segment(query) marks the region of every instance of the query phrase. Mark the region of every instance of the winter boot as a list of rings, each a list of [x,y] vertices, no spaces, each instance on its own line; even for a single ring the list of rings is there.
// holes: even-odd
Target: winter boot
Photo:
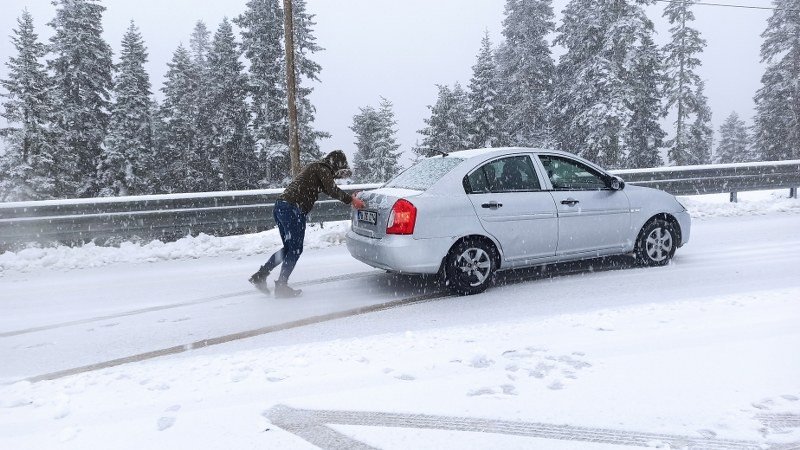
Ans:
[[[286,281],[275,280],[275,298],[292,298],[300,296],[303,290],[297,289],[293,289],[289,287]]]
[[[262,266],[258,271],[249,278],[249,282],[255,286],[258,290],[266,294],[270,294],[270,290],[267,283],[267,278],[271,271],[266,269],[266,266]]]

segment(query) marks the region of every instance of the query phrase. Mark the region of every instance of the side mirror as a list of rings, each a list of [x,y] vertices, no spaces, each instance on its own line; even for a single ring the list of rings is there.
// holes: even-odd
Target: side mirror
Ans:
[[[623,179],[618,176],[613,176],[608,180],[608,184],[609,188],[616,191],[623,190],[625,186],[625,183]]]

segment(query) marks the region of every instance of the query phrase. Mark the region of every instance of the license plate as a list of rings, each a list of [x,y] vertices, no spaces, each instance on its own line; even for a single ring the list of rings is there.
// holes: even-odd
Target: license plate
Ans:
[[[357,210],[357,218],[359,222],[367,223],[373,225],[377,225],[377,212],[373,211],[361,210]]]

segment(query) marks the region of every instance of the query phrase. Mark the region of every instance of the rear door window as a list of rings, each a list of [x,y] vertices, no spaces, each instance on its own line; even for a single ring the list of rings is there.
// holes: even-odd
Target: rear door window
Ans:
[[[468,175],[464,181],[466,191],[473,194],[488,193],[523,192],[537,191],[542,189],[529,156],[522,155],[498,159],[485,164]]]
[[[453,169],[465,160],[453,157],[435,157],[423,160],[403,172],[387,183],[384,187],[395,188],[400,188],[424,191],[430,187]]]

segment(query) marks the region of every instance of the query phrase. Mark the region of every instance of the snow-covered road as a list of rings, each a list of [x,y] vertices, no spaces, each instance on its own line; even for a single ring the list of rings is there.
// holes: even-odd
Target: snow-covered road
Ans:
[[[377,448],[613,448],[641,443],[658,447],[714,438],[725,449],[800,441],[800,239],[800,213],[774,213],[695,219],[691,241],[667,268],[632,268],[624,257],[503,275],[487,293],[470,297],[441,296],[434,281],[393,276],[352,261],[342,245],[306,251],[292,280],[306,291],[301,299],[279,302],[252,290],[246,280],[265,255],[225,255],[186,260],[116,263],[93,268],[8,271],[0,278],[0,380],[8,382],[226,336],[226,343],[38,383],[20,382],[0,388],[0,448],[98,447],[123,448],[190,446],[198,448],[313,448],[308,442],[324,447],[332,432]],[[411,431],[347,419],[306,432],[305,441],[290,433],[291,420],[274,415],[281,405],[306,410],[325,410],[376,411],[401,414],[428,414],[463,425]],[[268,327],[408,298],[426,299],[405,306],[282,329]],[[515,422],[529,434],[506,435],[464,432],[464,423]],[[547,436],[546,429],[558,425],[574,431],[575,438]],[[616,441],[595,440],[597,433],[618,436]],[[239,339],[235,334],[254,330],[257,336]]]
[[[13,381],[234,334],[440,291],[434,280],[399,277],[374,270],[350,258],[343,245],[327,249],[307,251],[293,280],[305,290],[304,298],[294,301],[276,301],[253,290],[245,280],[260,264],[264,256],[203,258],[194,260],[120,265],[69,271],[43,271],[7,277],[4,281],[0,335],[0,354],[9,356],[0,370],[0,380]],[[461,309],[449,325],[488,320],[504,320],[524,315],[545,315],[643,303],[757,292],[788,286],[799,287],[800,239],[797,215],[696,220],[692,243],[679,250],[673,264],[663,269],[630,268],[625,258],[552,268],[541,275],[534,272],[507,275],[500,278],[502,286],[478,297],[441,299],[436,302]],[[627,270],[603,271],[622,267]]]

